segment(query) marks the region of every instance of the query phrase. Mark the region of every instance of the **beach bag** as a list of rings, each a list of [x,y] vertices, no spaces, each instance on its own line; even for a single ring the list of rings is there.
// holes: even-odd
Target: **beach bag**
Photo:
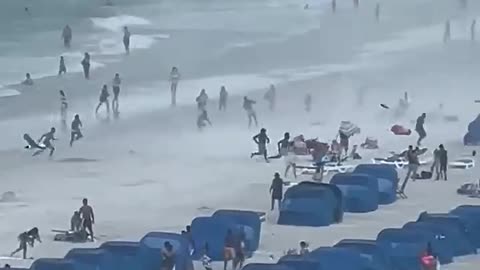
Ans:
[[[411,134],[411,130],[404,127],[400,125],[393,125],[391,128],[391,132],[395,134],[396,135],[405,135],[407,136]]]

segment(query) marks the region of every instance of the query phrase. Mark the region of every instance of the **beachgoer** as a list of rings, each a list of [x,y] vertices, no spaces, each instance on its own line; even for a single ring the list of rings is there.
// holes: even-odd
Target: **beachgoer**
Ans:
[[[27,259],[27,243],[30,247],[34,247],[35,240],[36,242],[37,240],[40,244],[42,242],[40,238],[39,232],[39,228],[35,227],[30,230],[22,233],[17,237],[17,238],[20,243],[19,244],[19,248],[12,252],[10,255],[12,257],[17,253],[21,251],[23,251],[23,259]]]
[[[116,112],[118,111],[119,107],[119,97],[120,91],[121,79],[118,73],[116,73],[112,81],[112,88],[114,96],[112,102],[112,110]]]
[[[110,96],[107,85],[103,85],[99,98],[99,103],[96,108],[95,113],[98,114],[98,111],[102,105],[103,104],[105,104],[107,109],[107,113],[110,114],[110,107],[108,99],[109,95]]]
[[[42,135],[38,141],[38,143],[42,142],[45,148],[37,150],[33,155],[34,156],[35,156],[41,153],[46,149],[50,149],[50,153],[49,156],[52,157],[55,150],[55,149],[52,143],[52,141],[57,140],[54,136],[56,129],[53,127],[52,127],[49,132],[46,133]]]
[[[307,242],[303,241],[301,241],[299,245],[300,247],[299,255],[303,256],[304,255],[308,255],[310,252],[309,248],[309,244]]]
[[[380,18],[380,3],[377,3],[375,7],[375,16],[376,22],[379,22]]]
[[[445,44],[447,42],[450,41],[451,37],[451,29],[450,22],[448,19],[445,24],[444,35],[443,40]]]
[[[9,264],[5,264],[4,267],[6,269],[11,269],[11,266]]]
[[[73,232],[79,232],[82,228],[82,219],[79,211],[74,211],[74,212],[71,218],[70,223],[70,230]]]
[[[202,89],[199,95],[196,99],[197,104],[197,108],[201,111],[201,110],[205,110],[206,108],[209,97],[208,96],[205,89]]]
[[[82,220],[82,227],[86,230],[87,230],[90,237],[91,241],[95,241],[94,240],[93,224],[95,224],[95,220],[93,208],[88,204],[88,199],[84,198],[82,201],[82,206],[79,210]]]
[[[161,251],[162,261],[161,266],[161,270],[173,270],[175,267],[175,260],[176,254],[171,243],[167,240],[164,244],[164,249],[163,247]]]
[[[64,42],[64,47],[68,49],[69,48],[71,47],[72,34],[72,30],[69,25],[67,25],[63,28],[62,33],[62,38]]]
[[[219,111],[225,111],[227,106],[228,94],[227,90],[226,90],[225,86],[222,86],[220,90],[219,97]]]
[[[84,54],[84,58],[82,59],[81,64],[82,65],[85,79],[89,79],[90,77],[90,56],[88,52],[85,52]]]
[[[445,181],[447,180],[447,176],[448,158],[448,154],[443,145],[442,143],[439,147],[439,159],[440,175]],[[438,176],[437,175],[437,180],[439,180]]]
[[[354,6],[356,8],[360,7],[359,6],[359,0],[353,0]]]
[[[253,106],[256,102],[253,100],[247,99],[249,98],[245,96],[243,102],[243,107],[246,112],[247,112],[248,120],[248,127],[250,128],[252,123],[252,119],[255,123],[255,126],[258,126],[258,123],[256,113],[254,109],[253,110]]]
[[[349,143],[349,136],[347,135],[343,132],[339,130],[340,145],[340,149],[339,156],[340,158],[343,154],[343,151],[345,151],[345,155],[348,155]]]
[[[426,117],[426,113],[423,113],[422,115],[418,117],[416,121],[416,125],[415,129],[419,136],[418,140],[417,141],[417,146],[421,146],[421,144],[422,140],[426,138],[427,134],[424,128],[425,121]]]
[[[202,130],[206,126],[208,122],[208,125],[212,126],[212,124],[208,116],[208,114],[206,110],[204,108],[199,115],[197,119],[197,126],[199,130]]]
[[[245,241],[246,241],[245,237],[245,233],[243,231],[238,234],[240,235],[236,235],[234,242],[235,255],[235,259],[233,261],[233,269],[242,269],[245,261],[245,245],[246,247]]]
[[[475,41],[476,39],[476,19],[473,19],[470,28],[470,33],[471,41]]]
[[[74,117],[74,119],[71,124],[71,132],[70,147],[74,146],[73,145],[73,142],[78,140],[82,138],[83,136],[83,135],[80,129],[82,128],[82,123],[78,114],[77,113]]]
[[[232,268],[236,257],[235,250],[235,242],[234,244],[235,239],[233,233],[231,229],[228,229],[227,233],[224,240],[224,270],[226,270],[228,265],[228,261],[232,261]]]
[[[310,93],[308,93],[305,97],[304,103],[305,107],[305,111],[308,112],[312,111],[311,110],[312,102],[312,97]]]
[[[60,114],[61,124],[63,131],[66,131],[67,127],[66,120],[67,116],[68,104],[66,96],[64,91],[63,90],[59,90],[60,98]]]
[[[436,180],[439,180],[440,176],[440,161],[439,150],[438,148],[433,151],[433,161],[431,166],[431,170],[430,170],[433,176],[434,171],[436,175]]]
[[[203,266],[205,270],[212,270],[212,265],[211,267],[212,259],[207,255],[209,251],[208,244],[209,243],[205,243],[204,249],[203,250],[203,254],[201,258],[202,266]]]
[[[332,13],[335,13],[336,11],[336,0],[332,0],[331,3],[331,7]]]
[[[280,175],[277,171],[274,175],[274,180],[273,178],[272,183],[269,190],[271,195],[271,211],[274,211],[275,205],[275,201],[277,201],[278,205],[278,210],[280,210],[281,206],[281,202],[283,198],[283,187],[286,183],[280,177]]]
[[[67,73],[67,69],[65,63],[64,57],[62,56],[60,56],[59,65],[59,70],[58,74],[59,76],[63,74]]]
[[[26,73],[25,79],[26,80],[22,81],[23,86],[24,85],[30,86],[34,85],[33,79],[31,77],[30,73]]]
[[[285,134],[284,132],[284,137],[280,140],[278,141],[277,146],[278,151],[278,155],[274,156],[268,157],[268,159],[278,159],[280,158],[288,155],[289,147],[290,143],[289,138],[290,140],[290,135],[287,131]]]
[[[255,152],[251,154],[251,158],[252,158],[257,155],[263,155],[265,159],[266,162],[269,162],[267,155],[267,149],[266,145],[270,143],[270,140],[267,134],[266,133],[266,129],[264,128],[263,127],[260,131],[260,133],[254,136],[253,139],[256,144],[257,144],[258,148],[258,152]]]
[[[130,37],[131,35],[127,26],[124,26],[123,31],[124,33],[123,38],[123,42],[126,53],[129,54],[130,50]]]
[[[276,90],[274,85],[272,84],[271,84],[267,92],[265,93],[264,98],[268,103],[269,105],[269,109],[272,111],[274,111],[276,102]]]
[[[413,181],[417,180],[416,179],[417,171],[420,164],[419,162],[418,155],[418,148],[414,149],[413,150],[413,146],[410,145],[406,153],[406,157],[408,161],[408,169],[407,174],[401,187],[400,192],[404,193],[407,184],[410,177],[412,177]]]
[[[172,71],[171,69],[169,80],[170,79],[171,100],[171,105],[174,106],[176,105],[176,96],[178,83],[181,77],[177,67],[172,67]]]

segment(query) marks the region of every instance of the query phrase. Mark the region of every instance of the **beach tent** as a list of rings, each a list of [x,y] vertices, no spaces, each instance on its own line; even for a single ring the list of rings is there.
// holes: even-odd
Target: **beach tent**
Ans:
[[[390,204],[396,201],[397,197],[396,195],[396,191],[398,188],[398,174],[395,166],[386,164],[359,164],[352,173],[359,174],[365,174],[369,175],[378,179],[379,199],[379,204]]]
[[[109,269],[112,270],[135,270],[139,268],[140,263],[137,256],[138,256],[140,248],[140,242],[115,241],[108,241],[101,244],[100,248],[107,251],[111,253],[114,259],[111,263]]]
[[[342,192],[344,203],[343,202],[345,212],[362,213],[374,211],[378,209],[379,194],[378,185],[378,179],[368,175],[364,174],[340,173],[333,176],[329,183],[336,185]]]
[[[468,226],[469,233],[472,237],[471,239],[475,247],[480,248],[480,206],[474,205],[461,205],[451,211],[450,210],[450,214],[457,216]]]
[[[204,252],[205,245],[208,245],[208,251],[207,255],[214,261],[223,261],[224,253],[224,243],[228,230],[231,230],[235,237],[240,237],[241,229],[233,220],[226,218],[217,216],[217,217],[211,216],[213,217],[198,217],[193,220],[191,224],[191,232],[195,247],[194,248],[193,259],[200,259]]]
[[[306,256],[296,255],[285,255],[279,259],[278,264],[285,265],[289,267],[294,270],[322,270],[321,266],[318,260],[315,260],[311,258],[307,258]]]
[[[138,260],[141,264],[142,269],[160,269],[162,261],[161,250],[164,249],[164,245],[167,241],[172,245],[175,253],[175,270],[189,270],[193,268],[192,258],[190,254],[189,241],[183,236],[179,234],[162,232],[149,232],[141,239],[138,254]]]
[[[478,115],[476,119],[471,122],[468,126],[468,132],[465,134],[464,139],[464,145],[468,145],[473,146],[480,145],[480,115]]]
[[[460,219],[460,217],[448,214],[433,214],[422,212],[417,220],[418,221],[433,223],[443,228],[448,231],[452,238],[457,244],[455,247],[455,256],[460,256],[472,254],[476,254],[476,249],[473,243],[473,235],[469,234],[466,224]]]
[[[382,247],[374,240],[352,239],[344,239],[334,245],[334,247],[349,248],[357,251],[361,253],[361,255],[369,260],[371,264],[373,269],[381,269],[388,270],[393,268],[390,257]]]
[[[112,254],[105,250],[98,248],[73,248],[66,254],[64,258],[73,262],[75,266],[75,269],[80,270],[110,270],[109,266],[113,265],[112,264],[113,258]]]
[[[286,190],[282,204],[278,220],[278,224],[284,225],[305,226],[327,226],[331,224],[340,222],[343,218],[343,214],[341,192],[338,188],[332,185],[311,183],[312,182],[303,182]]]
[[[433,224],[422,222],[409,222],[403,226],[403,229],[410,231],[414,231],[420,233],[418,237],[422,237],[426,242],[431,244],[432,249],[433,253],[437,255],[440,263],[443,264],[447,264],[452,263],[455,255],[454,247],[454,243],[449,235],[444,233],[444,230],[438,227]]]
[[[256,263],[250,263],[252,264],[248,264],[243,267],[242,270],[295,270],[283,264],[274,264]]]
[[[395,270],[421,270],[421,267],[419,259],[420,254],[427,250],[428,242],[424,238],[422,233],[411,230],[387,228],[381,231],[377,237],[377,242],[387,253],[391,259],[392,264],[395,268]]]
[[[258,249],[260,241],[261,227],[261,221],[258,212],[253,211],[237,210],[217,210],[213,215],[213,217],[221,217],[228,218],[235,222],[239,226],[245,236],[245,242],[247,251],[252,253]]]
[[[347,248],[333,247],[320,247],[310,252],[306,257],[310,259],[318,261],[322,270],[336,270],[340,269],[345,270],[359,270],[372,269],[371,265],[369,260],[361,255],[358,251]]]
[[[35,260],[32,264],[29,270],[77,270],[73,262],[69,260],[64,259],[52,258],[42,258]]]

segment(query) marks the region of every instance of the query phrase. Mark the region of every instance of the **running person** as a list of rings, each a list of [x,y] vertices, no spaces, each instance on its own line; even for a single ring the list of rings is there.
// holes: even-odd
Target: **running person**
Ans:
[[[264,98],[269,104],[269,109],[272,111],[274,111],[276,102],[276,89],[274,85],[272,84],[271,84],[268,91],[265,93]]]
[[[86,52],[85,51],[83,60],[81,62],[81,66],[82,64],[85,79],[89,79],[90,78],[89,73],[90,75],[90,56],[88,52]]]
[[[19,247],[9,255],[12,257],[17,253],[21,251],[23,251],[23,259],[27,259],[27,243],[30,247],[34,247],[34,242],[37,241],[41,243],[41,241],[38,228],[36,227],[35,227],[30,230],[22,233],[18,235]]]
[[[421,146],[421,144],[422,140],[426,138],[427,134],[424,128],[425,121],[426,117],[426,113],[423,113],[422,115],[417,118],[416,125],[415,129],[419,136],[418,140],[417,141],[417,146]]]
[[[64,47],[68,49],[69,48],[71,47],[72,33],[72,31],[69,25],[66,25],[63,29],[62,34],[62,38],[64,42]]]
[[[59,65],[59,70],[58,74],[59,76],[63,74],[66,74],[67,73],[67,69],[65,63],[64,57],[62,56],[60,56]]]
[[[113,98],[112,105],[112,109],[114,112],[118,112],[119,106],[119,97],[120,91],[121,79],[118,73],[116,73],[112,81],[112,88],[114,96]]]
[[[83,227],[84,229],[88,231],[88,232],[91,237],[91,241],[94,241],[93,225],[95,222],[94,214],[93,209],[89,204],[88,206],[88,199],[84,198],[82,201],[83,206],[79,209],[80,214],[82,219]]]
[[[255,123],[255,126],[258,126],[258,123],[256,113],[254,109],[253,110],[253,105],[257,103],[253,100],[247,98],[249,97],[245,96],[243,102],[243,107],[246,112],[247,112],[248,120],[248,127],[250,128],[252,123],[252,119]]]
[[[61,123],[63,131],[67,130],[67,126],[66,122],[68,105],[67,99],[65,94],[63,90],[59,90],[60,98],[60,111]]]
[[[269,162],[267,155],[267,149],[266,144],[270,143],[270,140],[267,134],[266,133],[266,129],[264,128],[262,128],[259,134],[255,135],[253,138],[254,142],[258,145],[258,152],[253,153],[251,154],[251,158],[252,158],[257,155],[263,155],[266,162]]]
[[[95,113],[98,114],[98,111],[102,105],[103,104],[105,104],[107,108],[107,112],[109,115],[110,111],[110,107],[109,103],[108,98],[110,95],[108,91],[108,89],[107,85],[103,85],[99,98],[99,103],[96,108]]]
[[[200,110],[202,110],[206,109],[206,106],[209,98],[207,94],[205,89],[202,89],[199,95],[196,99],[197,104],[197,108]]]
[[[82,138],[83,136],[80,129],[82,127],[82,123],[78,114],[76,114],[71,124],[71,133],[70,146],[71,148],[73,146],[73,142]]]
[[[125,26],[123,30],[124,31],[123,42],[126,53],[129,54],[130,50],[130,37],[131,35],[129,31],[127,26]]]
[[[205,123],[208,123],[208,125],[212,126],[212,124],[208,116],[208,114],[206,110],[204,108],[198,117],[197,122],[197,126],[199,130],[202,130],[207,124]]]
[[[227,106],[228,94],[227,90],[226,90],[225,86],[222,86],[220,90],[219,97],[219,111],[225,111]]]
[[[174,106],[176,105],[176,95],[178,83],[180,79],[181,76],[179,72],[177,67],[172,67],[172,70],[171,70],[169,79],[171,84],[170,86],[171,94],[171,105]]]
[[[53,126],[50,131],[42,135],[38,141],[38,143],[43,142],[44,148],[38,150],[32,155],[35,156],[41,153],[48,148],[49,150],[50,148],[50,152],[49,156],[52,157],[55,150],[54,146],[52,145],[52,141],[57,140],[54,135],[55,135],[56,130]]]
[[[439,165],[440,177],[443,177],[443,180],[447,181],[447,176],[448,158],[448,154],[443,145],[442,143],[439,147],[439,154],[438,152],[439,158]],[[438,181],[438,176],[437,179]]]

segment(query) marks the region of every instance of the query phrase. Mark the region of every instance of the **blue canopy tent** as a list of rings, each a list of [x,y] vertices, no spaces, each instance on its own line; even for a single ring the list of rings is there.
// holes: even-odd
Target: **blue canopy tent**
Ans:
[[[190,252],[189,242],[185,237],[179,234],[162,232],[149,232],[141,239],[138,254],[138,261],[140,262],[142,269],[160,269],[162,263],[161,250],[164,249],[164,245],[167,241],[172,245],[175,253],[175,270],[192,270],[193,264]]]
[[[64,259],[50,258],[42,258],[35,260],[32,264],[29,270],[77,270],[77,269],[72,261]]]
[[[448,264],[453,262],[454,253],[454,249],[452,245],[452,242],[447,240],[447,237],[443,234],[437,234],[432,226],[427,226],[430,224],[426,224],[411,222],[404,225],[403,229],[408,231],[412,231],[420,234],[415,234],[415,237],[422,237],[424,241],[431,244],[432,251],[434,255],[438,256],[439,262],[442,264]]]
[[[448,214],[433,214],[422,212],[417,220],[418,221],[433,223],[438,226],[442,226],[446,230],[448,230],[449,234],[454,241],[458,244],[455,248],[455,256],[460,256],[472,254],[476,254],[477,252],[472,240],[474,236],[469,234],[467,228],[466,224],[457,216],[452,215]]]
[[[208,245],[208,251],[207,255],[214,261],[223,261],[224,255],[224,243],[228,230],[231,230],[235,237],[239,237],[242,231],[240,227],[231,219],[217,216],[218,217],[198,217],[193,220],[191,224],[191,232],[195,247],[193,257],[198,260],[204,253],[205,245]]]
[[[396,201],[397,197],[396,192],[398,188],[398,174],[396,169],[393,165],[383,164],[359,164],[352,173],[359,174],[365,174],[369,175],[378,179],[379,199],[379,204],[390,204]]]
[[[373,269],[383,269],[388,270],[393,268],[391,260],[389,256],[383,248],[374,240],[352,239],[344,239],[334,245],[334,247],[349,248],[357,251],[361,253],[361,255],[369,260],[371,264]]]
[[[113,255],[107,251],[99,248],[74,248],[67,253],[64,258],[73,262],[76,270],[115,270],[109,267],[113,265]]]
[[[339,173],[333,176],[329,183],[336,185],[342,192],[344,203],[344,212],[360,213],[371,212],[377,210],[379,200],[378,179],[368,175],[364,174]]]
[[[250,263],[252,264],[248,264],[243,267],[242,270],[295,270],[285,265],[279,264],[273,264],[255,263]]]
[[[468,126],[468,131],[465,135],[464,138],[464,145],[473,146],[475,146],[480,145],[480,113]]]
[[[451,211],[450,210],[450,214],[457,216],[468,226],[469,234],[471,235],[473,243],[474,243],[475,247],[480,248],[480,206],[474,205],[461,205]]]
[[[318,261],[322,270],[335,270],[339,269],[346,270],[359,270],[372,269],[371,266],[370,261],[361,255],[360,252],[350,249],[346,248],[334,247],[320,247],[310,252],[306,257],[310,259]]]
[[[341,193],[338,188],[332,185],[322,184],[315,184],[307,182],[303,182],[288,189],[285,194],[278,220],[278,224],[284,225],[305,226],[326,226],[338,222],[343,219],[343,210],[341,207]]]
[[[387,228],[381,231],[377,237],[377,242],[387,253],[390,256],[392,264],[396,270],[422,270],[421,267],[419,257],[422,253],[426,251],[428,246],[428,241],[424,238],[422,233],[411,230]]]
[[[111,253],[114,259],[111,265],[111,270],[135,270],[139,269],[140,262],[138,260],[138,256],[140,248],[140,242],[115,241],[108,241],[101,244],[100,248],[107,251]]]
[[[294,270],[322,270],[320,263],[317,260],[303,256],[297,255],[288,255],[281,257],[278,262],[278,264],[285,265],[289,267]]]
[[[260,241],[261,227],[261,221],[258,212],[241,210],[217,210],[213,215],[213,217],[221,217],[228,218],[235,222],[239,227],[240,225],[242,230],[245,237],[246,250],[252,253],[258,249]]]

